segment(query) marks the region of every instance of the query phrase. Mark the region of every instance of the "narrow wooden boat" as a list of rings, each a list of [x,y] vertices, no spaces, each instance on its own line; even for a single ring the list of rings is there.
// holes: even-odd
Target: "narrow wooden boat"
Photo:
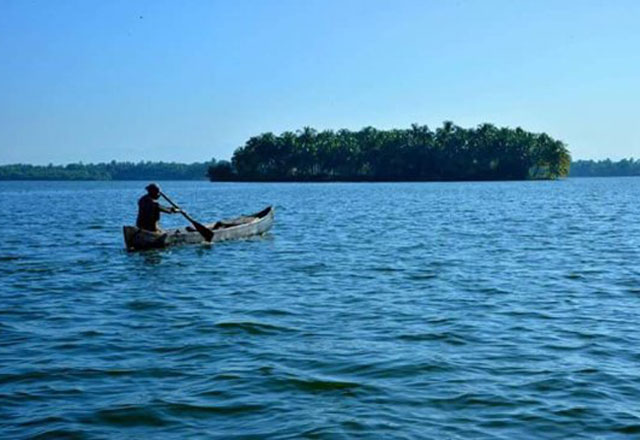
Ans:
[[[205,243],[204,237],[196,229],[190,226],[182,228],[165,230],[158,232],[149,231],[132,226],[124,226],[123,229],[126,248],[131,251],[162,248],[175,245]],[[262,234],[269,230],[273,224],[274,214],[274,207],[270,206],[253,215],[244,215],[236,218],[223,220],[205,226],[214,232],[212,242],[243,238]]]

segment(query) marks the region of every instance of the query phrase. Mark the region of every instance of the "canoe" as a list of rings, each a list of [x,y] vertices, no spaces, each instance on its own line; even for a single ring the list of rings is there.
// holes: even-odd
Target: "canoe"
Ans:
[[[196,229],[190,226],[182,228],[165,230],[157,232],[149,231],[132,226],[123,226],[125,244],[128,251],[163,248],[175,245],[205,243],[204,237]],[[253,215],[243,215],[236,218],[228,219],[205,225],[214,232],[212,242],[217,242],[248,237],[262,234],[269,230],[273,224],[274,214],[274,207],[270,206]]]

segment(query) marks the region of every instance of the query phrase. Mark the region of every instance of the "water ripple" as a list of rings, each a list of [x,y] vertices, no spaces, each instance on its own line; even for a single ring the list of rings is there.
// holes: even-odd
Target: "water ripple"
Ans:
[[[269,235],[252,240],[129,254],[122,249],[121,226],[135,220],[135,204],[143,185],[136,182],[52,182],[45,186],[27,182],[0,182],[2,232],[0,326],[0,437],[13,439],[190,438],[350,439],[355,438],[426,439],[607,439],[640,438],[640,333],[640,268],[639,179],[570,179],[560,182],[412,183],[382,184],[210,184],[206,182],[167,182],[162,185],[201,220],[228,217],[275,203],[277,224]],[[165,226],[182,225],[183,219],[167,215]],[[42,206],[58,207],[43,217]],[[47,233],[23,234],[36,229]]]

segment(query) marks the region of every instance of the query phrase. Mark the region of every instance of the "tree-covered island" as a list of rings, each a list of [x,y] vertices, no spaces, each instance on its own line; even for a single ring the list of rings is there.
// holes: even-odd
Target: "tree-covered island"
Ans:
[[[520,128],[500,128],[487,123],[474,128],[463,128],[447,121],[434,131],[423,125],[413,125],[408,129],[379,130],[368,126],[360,131],[338,130],[317,131],[308,127],[296,132],[285,132],[279,135],[268,133],[253,137],[235,151],[231,162],[219,162],[209,168],[208,174],[211,181],[447,181],[552,179],[568,176],[571,158],[564,143],[547,135],[528,132]]]

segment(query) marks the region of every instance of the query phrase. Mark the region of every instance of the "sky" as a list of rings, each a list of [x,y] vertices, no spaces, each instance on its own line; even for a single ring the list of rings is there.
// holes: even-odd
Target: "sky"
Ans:
[[[294,131],[306,126],[318,129],[407,128],[414,122],[435,129],[448,119],[465,128],[485,122],[546,133],[566,143],[574,159],[640,158],[640,0],[553,0],[226,0],[222,1],[58,0],[0,0],[0,163],[59,164],[118,160],[190,162],[229,158],[249,137],[266,132]]]

